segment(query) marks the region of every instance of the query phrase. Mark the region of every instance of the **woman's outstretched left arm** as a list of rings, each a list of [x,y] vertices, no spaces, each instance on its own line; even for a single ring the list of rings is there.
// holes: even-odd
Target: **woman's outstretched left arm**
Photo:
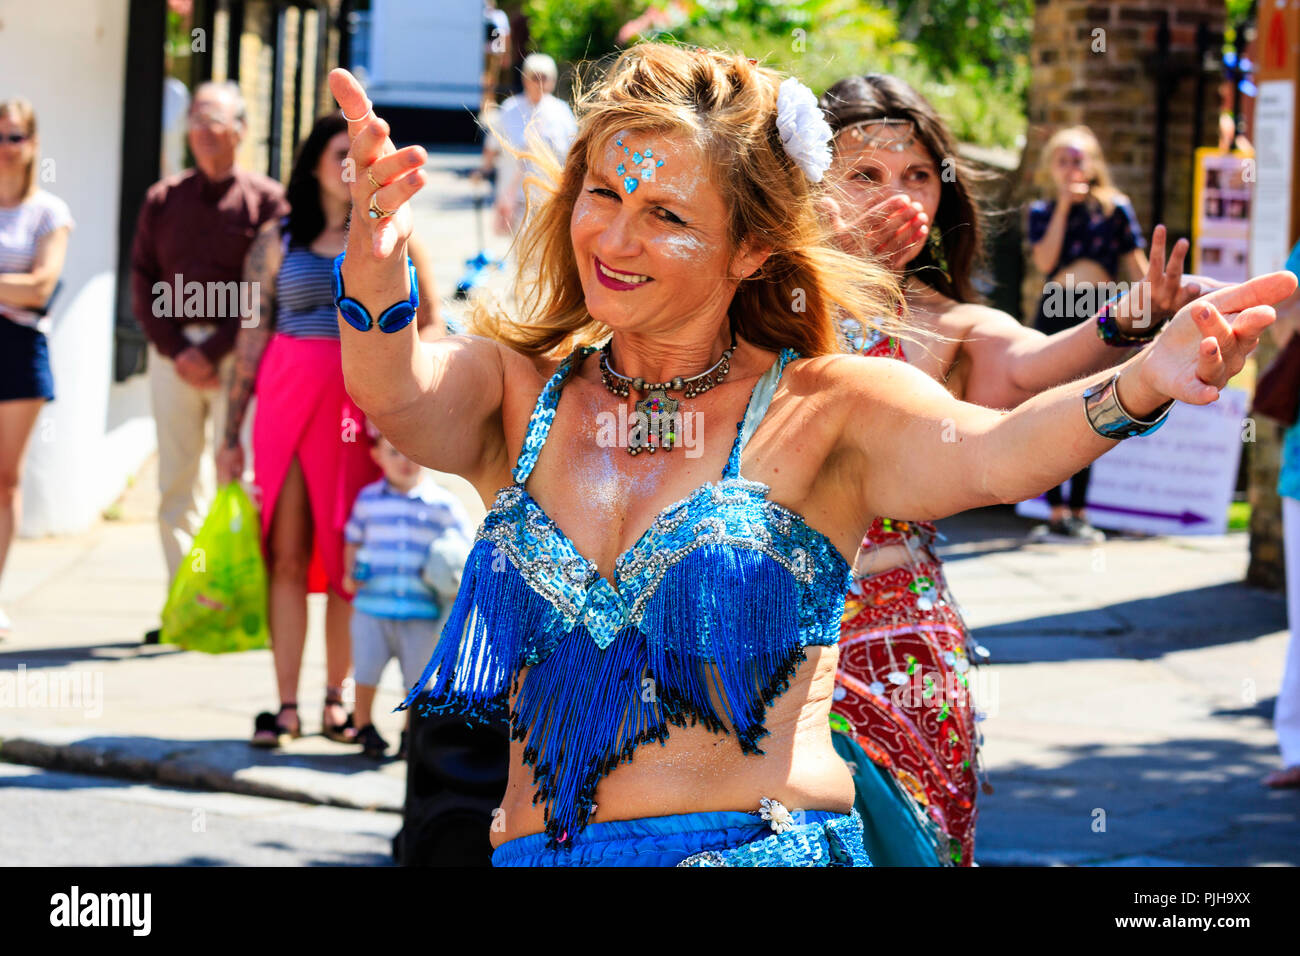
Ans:
[[[1107,345],[1099,338],[1094,320],[1086,318],[1071,328],[1049,336],[1025,326],[1003,312],[982,306],[966,305],[973,317],[961,348],[971,366],[962,398],[970,402],[993,408],[1012,408],[1038,393],[1072,379],[1115,366],[1131,352]],[[1111,307],[1121,332],[1134,335],[1157,327],[1207,289],[1182,273],[1188,243],[1180,238],[1166,261],[1166,230],[1162,224],[1153,233],[1148,271],[1141,282],[1133,284]],[[1074,311],[1075,293],[1085,291],[1082,287],[1060,286],[1059,306]],[[1093,297],[1093,311],[1100,312],[1102,293]]]
[[[1088,385],[1101,383],[1117,372],[1112,370],[1043,392],[1007,413],[955,400],[941,385],[903,363],[844,356],[837,371],[856,409],[870,409],[865,428],[859,416],[837,436],[840,449],[862,462],[857,485],[864,522],[878,515],[901,515],[916,519],[938,518],[970,508],[1024,500],[1060,483],[1118,443],[1095,432],[1086,417],[1082,393]],[[1208,405],[1239,369],[1275,316],[1272,306],[1296,290],[1296,278],[1282,271],[1218,291],[1182,308],[1152,345],[1119,367],[1118,396],[1123,409],[1137,419],[1148,419],[1169,400]]]

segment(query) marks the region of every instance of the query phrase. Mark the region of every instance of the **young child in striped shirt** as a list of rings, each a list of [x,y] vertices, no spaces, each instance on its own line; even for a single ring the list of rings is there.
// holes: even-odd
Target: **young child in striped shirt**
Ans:
[[[437,621],[446,609],[420,575],[434,542],[446,535],[461,535],[466,542],[474,537],[473,525],[460,502],[368,425],[373,457],[385,476],[361,489],[345,529],[345,585],[355,594],[351,630],[354,663],[356,740],[366,756],[382,760],[389,745],[373,725],[371,712],[377,685],[384,668],[395,656],[399,661],[405,686],[409,689],[418,679],[435,647]],[[406,759],[407,733],[404,729],[397,759]]]

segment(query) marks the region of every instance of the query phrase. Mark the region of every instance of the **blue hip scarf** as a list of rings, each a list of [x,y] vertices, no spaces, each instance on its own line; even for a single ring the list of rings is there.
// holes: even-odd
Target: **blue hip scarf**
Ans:
[[[823,811],[804,811],[802,821],[779,834],[755,814],[733,811],[693,813],[591,824],[574,837],[571,849],[548,850],[546,832],[516,838],[497,847],[492,856],[492,866],[871,866],[862,842],[863,824],[856,809],[846,815]]]

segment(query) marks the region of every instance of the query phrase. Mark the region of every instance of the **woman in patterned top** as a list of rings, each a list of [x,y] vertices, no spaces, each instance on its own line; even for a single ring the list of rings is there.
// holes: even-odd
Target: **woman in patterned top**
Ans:
[[[883,260],[901,277],[914,339],[849,334],[850,346],[862,354],[902,359],[940,382],[959,399],[992,408],[1010,408],[1053,386],[1113,365],[1130,354],[1102,343],[1088,322],[1050,336],[1027,328],[1007,314],[980,303],[972,281],[981,246],[981,220],[972,191],[973,173],[959,159],[952,134],[927,100],[901,79],[874,73],[840,80],[820,101],[836,134],[832,186],[822,205],[843,249]],[[977,652],[946,585],[933,545],[936,530],[926,522],[877,519],[861,544],[842,627],[839,685],[836,690],[837,748],[854,766],[860,809],[880,821],[873,859],[901,864],[972,863],[979,739],[966,676]],[[1161,322],[1200,291],[1180,281],[1186,241],[1177,244],[1165,268],[1163,226],[1157,228],[1147,277],[1153,321]],[[1129,328],[1131,301],[1117,304],[1121,325]]]
[[[1055,132],[1041,152],[1038,181],[1040,188],[1053,190],[1055,198],[1036,200],[1029,207],[1027,235],[1034,264],[1047,278],[1033,326],[1048,336],[1071,328],[1092,316],[1075,309],[1076,294],[1105,288],[1101,301],[1109,298],[1115,281],[1140,282],[1149,265],[1144,251],[1146,243],[1130,201],[1114,187],[1098,141],[1088,126],[1076,126]],[[1052,510],[1050,523],[1034,530],[1036,536],[1052,535],[1094,542],[1105,538],[1086,521],[1085,508],[1090,471],[1087,467],[1071,478],[1068,507],[1063,499],[1062,486],[1048,490],[1047,498]]]
[[[38,148],[36,115],[30,103],[22,99],[0,100],[0,573],[19,522],[21,477],[26,448],[42,406],[55,397],[46,336],[51,324],[44,311],[62,272],[72,220],[67,203],[38,187],[36,175]],[[11,625],[6,613],[0,608],[0,640],[8,636]]]
[[[251,395],[258,395],[252,438],[255,478],[269,578],[269,622],[280,703],[279,712],[258,714],[251,744],[272,747],[302,731],[296,708],[299,675],[306,635],[308,593],[327,593],[325,633],[327,669],[323,732],[332,739],[348,743],[354,735],[353,720],[343,707],[342,686],[351,665],[350,594],[345,584],[343,528],[359,490],[380,475],[363,434],[365,419],[344,390],[337,322],[331,283],[333,258],[343,251],[350,196],[342,165],[349,149],[346,124],[338,112],[321,116],[299,147],[286,194],[292,210],[286,220],[266,223],[246,256],[245,277],[258,291],[259,313],[265,320],[240,329],[236,344],[236,370],[231,382],[226,431],[217,459],[220,482],[243,476],[242,426]],[[430,261],[418,244],[414,248],[422,302],[418,319],[422,333],[442,336]]]

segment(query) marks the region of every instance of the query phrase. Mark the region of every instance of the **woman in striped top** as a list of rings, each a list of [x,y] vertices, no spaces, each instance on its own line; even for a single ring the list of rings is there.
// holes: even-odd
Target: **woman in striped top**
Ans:
[[[345,120],[337,112],[321,117],[299,148],[286,193],[292,209],[287,219],[265,225],[245,258],[245,282],[251,282],[262,320],[240,330],[236,345],[236,370],[230,389],[228,422],[217,462],[221,482],[240,477],[245,469],[240,437],[249,400],[254,391],[259,399],[253,425],[254,491],[260,499],[262,533],[270,580],[269,621],[280,703],[279,712],[258,714],[252,744],[276,747],[284,736],[298,736],[297,694],[307,621],[307,593],[325,592],[327,681],[323,728],[329,738],[349,742],[354,734],[352,719],[343,706],[341,687],[351,665],[350,602],[343,567],[343,528],[360,488],[380,477],[364,435],[365,419],[345,392],[331,279],[333,259],[343,251],[350,196],[341,168],[349,147]],[[421,336],[430,339],[444,335],[429,257],[418,245],[412,255],[417,270],[420,302],[417,319]]]
[[[44,312],[62,271],[72,219],[67,204],[38,187],[35,174],[38,149],[36,118],[31,104],[21,99],[0,100],[0,572],[3,572],[9,546],[16,532],[20,513],[20,478],[26,449],[42,405],[55,397],[46,338],[50,321]],[[0,608],[0,640],[8,636],[11,622]]]

